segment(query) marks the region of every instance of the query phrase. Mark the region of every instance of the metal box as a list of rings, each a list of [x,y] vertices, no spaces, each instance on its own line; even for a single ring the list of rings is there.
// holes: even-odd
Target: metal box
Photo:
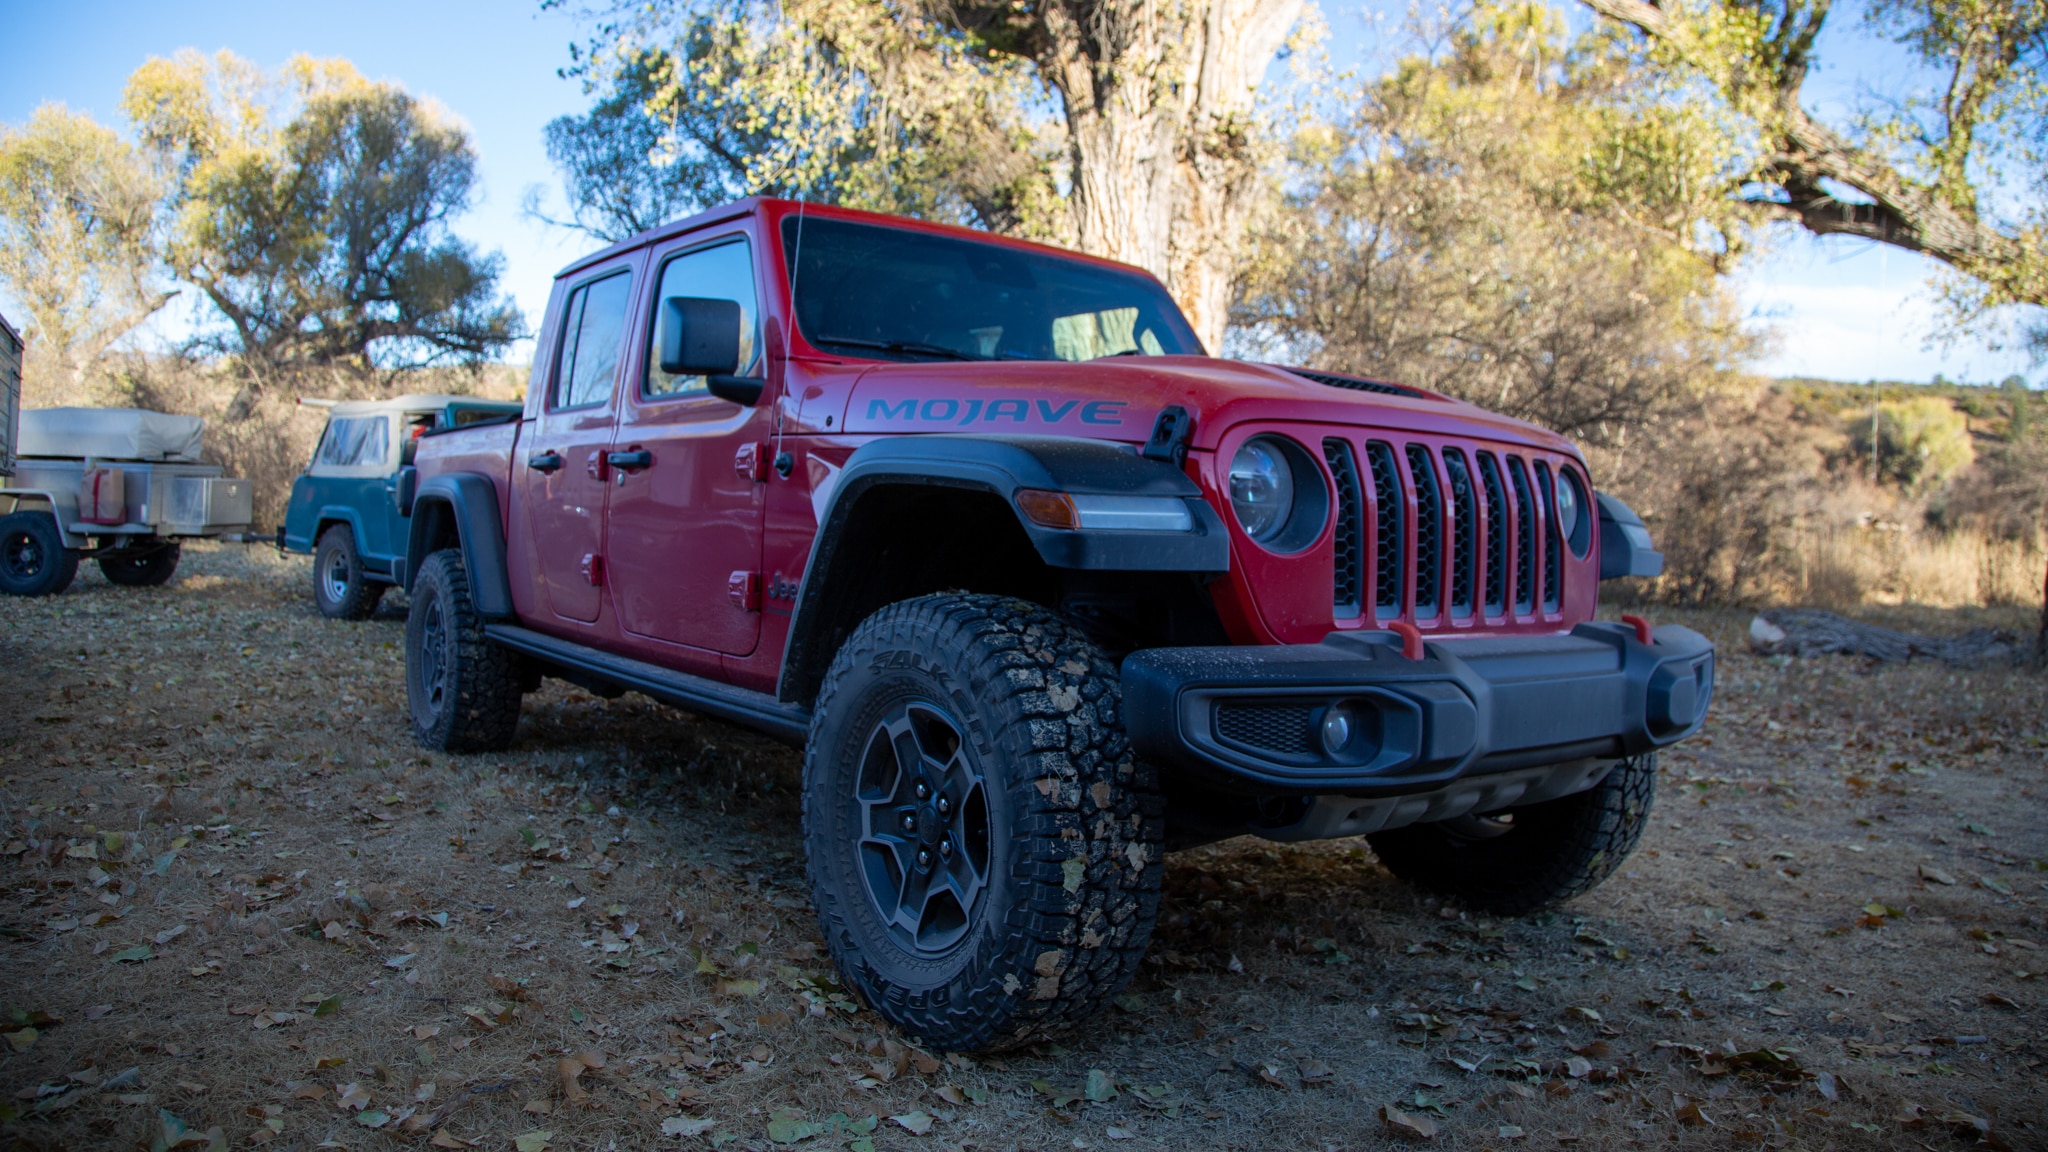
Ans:
[[[245,479],[190,477],[176,477],[172,482],[167,529],[173,533],[228,528],[246,528],[253,520],[253,484]]]
[[[4,317],[0,317],[0,476],[10,477],[15,475],[24,346],[21,338]]]

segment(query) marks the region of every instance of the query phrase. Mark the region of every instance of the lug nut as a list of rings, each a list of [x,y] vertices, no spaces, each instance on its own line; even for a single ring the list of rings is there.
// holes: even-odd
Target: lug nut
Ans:
[[[917,799],[922,800],[928,798],[930,794],[930,789],[928,784],[924,780],[919,780],[915,785],[914,792]]]
[[[953,852],[953,843],[949,835],[939,843],[940,852],[943,857],[950,858]]]
[[[914,815],[910,813],[905,813],[902,817],[902,826],[904,831],[909,832],[915,832],[916,828],[916,820]]]
[[[920,868],[929,868],[932,863],[932,857],[929,849],[920,849],[917,855],[918,864]]]
[[[942,795],[937,802],[937,810],[940,815],[949,815],[951,810],[950,800]]]

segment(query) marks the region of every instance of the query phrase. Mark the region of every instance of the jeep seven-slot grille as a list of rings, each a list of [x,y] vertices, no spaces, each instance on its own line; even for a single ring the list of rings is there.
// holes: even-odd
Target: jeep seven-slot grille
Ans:
[[[1558,524],[1554,511],[1556,506],[1554,479],[1547,464],[1538,460],[1535,465],[1538,481],[1538,489],[1546,511],[1542,519],[1544,532],[1542,601],[1546,611],[1555,609],[1559,606],[1562,551]]]
[[[1392,447],[1382,442],[1374,441],[1367,444],[1368,465],[1371,471],[1375,506],[1375,607],[1378,618],[1396,618],[1402,614],[1404,606],[1404,537],[1406,503],[1399,477],[1399,469]]]
[[[1554,460],[1451,444],[1383,440],[1355,441],[1333,435],[1323,440],[1322,449],[1334,486],[1333,619],[1353,620],[1370,611],[1373,619],[1470,620],[1477,614],[1493,620],[1560,611],[1568,554],[1556,518],[1556,486],[1562,482]]]
[[[1429,617],[1437,615],[1442,579],[1442,565],[1444,541],[1442,505],[1440,487],[1429,449],[1423,445],[1410,443],[1407,447],[1407,459],[1417,499],[1416,530],[1416,616]]]
[[[1475,493],[1465,455],[1460,449],[1450,448],[1443,451],[1444,466],[1449,478],[1453,510],[1451,530],[1451,578],[1450,608],[1453,618],[1464,619],[1472,615],[1477,553],[1477,526]]]
[[[1333,604],[1335,618],[1350,619],[1361,615],[1365,572],[1364,515],[1359,474],[1351,445],[1344,440],[1331,439],[1324,441],[1324,452],[1336,486],[1337,504],[1335,527],[1335,566],[1333,584]]]
[[[1312,724],[1314,712],[1309,705],[1270,705],[1222,704],[1217,707],[1215,715],[1215,732],[1224,741],[1259,751],[1291,755],[1309,754],[1314,751]]]
[[[1477,454],[1487,513],[1484,608],[1486,615],[1497,616],[1505,613],[1509,570],[1509,522],[1508,505],[1496,458],[1490,453],[1481,452]]]
[[[1520,458],[1509,456],[1508,463],[1510,478],[1514,491],[1516,519],[1516,554],[1519,561],[1515,566],[1515,609],[1519,614],[1533,611],[1535,600],[1535,566],[1533,562],[1537,549],[1536,511],[1526,470]]]

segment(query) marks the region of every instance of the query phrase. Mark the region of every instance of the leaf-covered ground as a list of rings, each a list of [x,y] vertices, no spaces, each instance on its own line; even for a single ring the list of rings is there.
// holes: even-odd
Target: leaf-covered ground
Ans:
[[[305,561],[229,546],[193,549],[168,589],[115,589],[93,573],[53,601],[0,600],[0,1011],[0,1134],[26,1148],[762,1149],[1367,1148],[1405,1139],[1448,1148],[1585,1147],[2041,1147],[2048,1138],[2043,1022],[2048,686],[2039,674],[1754,659],[1739,646],[1740,613],[1687,617],[1722,641],[1722,689],[1706,733],[1666,760],[1653,825],[1622,874],[1552,917],[1504,922],[1424,899],[1379,869],[1363,840],[1290,847],[1240,840],[1169,857],[1165,911],[1149,965],[1114,1013],[1060,1044],[998,1058],[935,1057],[904,1045],[840,992],[817,943],[797,852],[797,756],[778,744],[629,697],[606,702],[557,683],[529,699],[515,751],[463,759],[421,753],[406,736],[398,604],[362,625],[322,621],[307,598]],[[1886,622],[1934,629],[2023,618],[1892,613]]]

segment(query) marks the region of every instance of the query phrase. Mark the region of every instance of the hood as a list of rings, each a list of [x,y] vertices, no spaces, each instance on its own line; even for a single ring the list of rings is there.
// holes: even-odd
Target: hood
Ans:
[[[1435,393],[1345,375],[1196,356],[1110,358],[1078,363],[1035,361],[880,364],[861,373],[839,425],[848,434],[952,433],[1078,436],[1143,444],[1163,408],[1179,404],[1195,416],[1194,450],[1214,450],[1231,427],[1245,421],[1360,427],[1474,438],[1578,455],[1568,440],[1546,429]]]

